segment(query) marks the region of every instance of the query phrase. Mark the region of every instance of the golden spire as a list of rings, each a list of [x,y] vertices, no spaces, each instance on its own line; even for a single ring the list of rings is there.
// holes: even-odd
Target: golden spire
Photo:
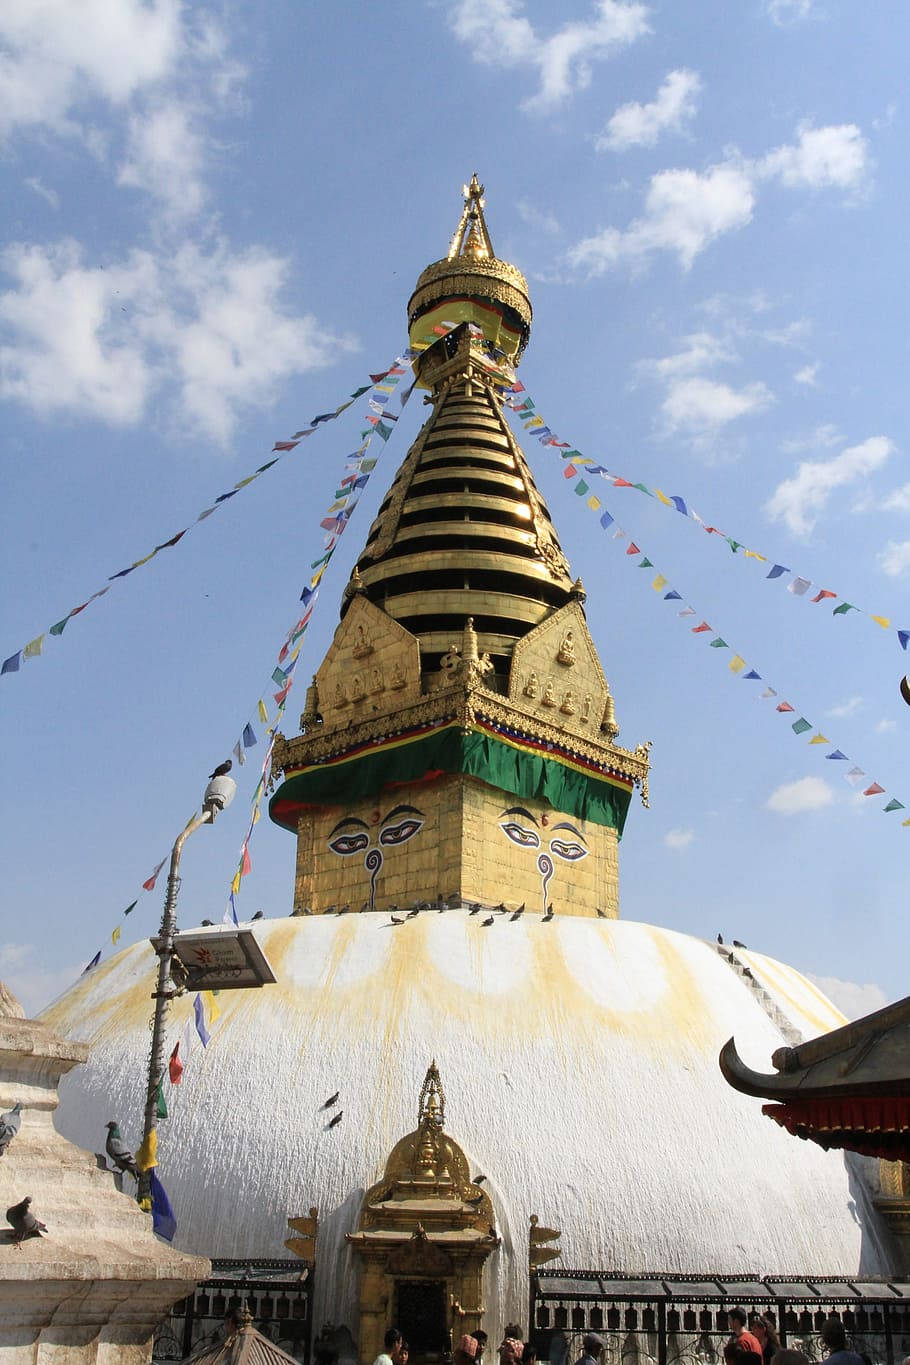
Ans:
[[[483,197],[484,188],[479,182],[475,171],[469,185],[463,185],[464,205],[460,221],[451,241],[447,259],[452,260],[462,254],[477,259],[493,259],[495,256],[483,212],[485,201]]]

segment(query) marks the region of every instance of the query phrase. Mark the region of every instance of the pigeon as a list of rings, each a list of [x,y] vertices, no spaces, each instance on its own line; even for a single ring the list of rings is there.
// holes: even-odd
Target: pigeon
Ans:
[[[411,909],[408,913],[406,917],[408,919],[415,917],[419,914],[420,906]]]
[[[555,912],[553,904],[551,902],[542,918],[544,922],[552,920]]]
[[[734,939],[733,942],[733,946],[736,948],[746,950],[748,951],[747,946],[743,943],[739,941]]]
[[[127,1171],[138,1182],[139,1172],[133,1154],[122,1141],[118,1124],[114,1121],[109,1121],[106,1125],[108,1132],[105,1148],[107,1155],[113,1162],[116,1169],[122,1173]]]
[[[488,927],[494,925],[494,920],[493,916],[490,916],[482,922],[482,927]]]
[[[341,1122],[343,1115],[343,1111],[339,1111],[330,1121],[327,1128],[332,1128],[336,1126]]]
[[[525,906],[523,905],[511,914],[510,919],[513,922],[520,918],[524,912]]]
[[[481,1191],[477,1196],[465,1198],[464,1202],[470,1205],[477,1206],[483,1201],[484,1195]]]
[[[0,1158],[4,1155],[19,1131],[21,1122],[20,1116],[22,1107],[20,1102],[16,1102],[11,1111],[0,1115]]]
[[[735,965],[736,961],[735,957],[733,953],[727,953],[726,958],[727,962]]]
[[[485,1174],[480,1174],[474,1178],[472,1183],[476,1185],[482,1184],[487,1178]]]
[[[720,946],[724,944],[724,940],[722,934],[718,932],[717,937],[717,942]]]
[[[46,1226],[32,1214],[29,1207],[32,1201],[30,1197],[25,1197],[21,1202],[8,1208],[6,1212],[6,1220],[12,1227],[15,1233],[13,1240],[17,1245],[21,1245],[22,1241],[30,1237],[38,1237],[47,1232]]]
[[[400,925],[404,923],[404,919],[391,914],[390,919],[390,923],[393,925]]]
[[[495,911],[499,913],[507,913],[507,908],[504,903],[501,902],[495,907]]]
[[[203,919],[201,922],[201,927],[213,927],[213,922],[209,919]]]
[[[390,1186],[379,1196],[378,1202],[384,1203],[389,1201],[393,1198],[394,1188]]]
[[[750,980],[755,980],[752,972],[748,967],[744,967],[742,971],[742,975]]]
[[[323,1103],[322,1108],[325,1109],[331,1108],[338,1100],[340,1095],[340,1091],[337,1091]]]
[[[325,908],[324,914],[328,914],[336,912],[337,907],[334,903]]]
[[[339,916],[343,915],[349,912],[351,908],[349,904],[345,904],[337,912]]]
[[[369,910],[369,900],[365,900],[361,906],[359,913],[363,913]]]
[[[253,921],[261,920],[264,916],[264,912],[262,910],[258,910],[252,917]]]
[[[482,907],[480,903],[475,903],[471,905],[469,912],[470,915],[475,915],[481,911]]]
[[[600,907],[596,907],[596,913],[597,917],[603,919],[608,917],[607,913]]]
[[[232,760],[228,759],[217,766],[210,776],[209,780],[213,780],[219,777],[225,776],[231,771],[232,765]]]

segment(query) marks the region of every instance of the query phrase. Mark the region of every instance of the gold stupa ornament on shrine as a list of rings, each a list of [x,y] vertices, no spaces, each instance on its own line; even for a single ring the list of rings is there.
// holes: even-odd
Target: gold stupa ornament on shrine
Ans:
[[[307,694],[298,738],[276,737],[272,775],[281,782],[269,805],[272,819],[297,834],[296,912],[317,913],[338,905],[381,911],[423,902],[524,905],[531,913],[618,914],[618,842],[635,784],[647,801],[648,745],[620,746],[613,699],[585,618],[585,589],[572,575],[541,493],[502,411],[503,377],[490,358],[517,363],[530,335],[531,307],[524,278],[515,266],[496,258],[483,212],[483,189],[475,176],[465,190],[462,214],[446,257],[423,270],[408,306],[411,339],[424,338],[444,322],[447,330],[413,362],[432,409],[380,506],[341,601],[341,623]]]

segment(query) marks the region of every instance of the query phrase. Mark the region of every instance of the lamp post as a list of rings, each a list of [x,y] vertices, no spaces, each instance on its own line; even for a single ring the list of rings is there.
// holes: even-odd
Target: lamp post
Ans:
[[[205,791],[201,812],[195,815],[178,836],[172,848],[164,909],[157,949],[159,959],[156,990],[153,995],[155,1005],[144,1120],[142,1150],[147,1153],[150,1135],[157,1130],[158,1108],[158,1090],[163,1078],[166,1063],[165,1050],[165,1027],[170,1001],[184,989],[175,985],[171,975],[177,926],[176,914],[178,893],[180,884],[179,867],[183,846],[189,836],[203,825],[213,823],[217,813],[228,806],[236,793],[236,783],[228,776],[219,776],[211,779]],[[138,1196],[141,1200],[148,1196],[150,1182],[148,1169],[141,1172]]]

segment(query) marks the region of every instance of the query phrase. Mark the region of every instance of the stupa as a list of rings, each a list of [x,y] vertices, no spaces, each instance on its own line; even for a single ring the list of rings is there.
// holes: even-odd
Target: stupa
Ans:
[[[422,272],[408,307],[415,344],[445,322],[445,334],[414,361],[431,410],[380,508],[341,600],[341,624],[308,692],[299,736],[277,738],[271,816],[297,839],[293,901],[256,927],[279,982],[266,991],[223,994],[219,1027],[173,1101],[159,1147],[160,1170],[178,1217],[178,1245],[212,1257],[281,1257],[291,1219],[318,1208],[314,1321],[344,1325],[368,1362],[392,1322],[412,1338],[412,1360],[438,1358],[450,1334],[482,1326],[495,1341],[509,1319],[527,1320],[529,1241],[558,1231],[563,1266],[637,1274],[873,1276],[890,1272],[892,1251],[861,1174],[840,1155],[791,1140],[725,1084],[716,1057],[731,1033],[747,1062],[842,1024],[843,1018],[807,979],[782,963],[687,936],[682,897],[678,931],[619,919],[619,843],[634,788],[647,797],[648,744],[620,745],[615,705],[585,618],[585,589],[573,577],[540,492],[502,411],[502,361],[517,364],[530,336],[531,310],[525,277],[495,256],[475,176],[447,256]],[[97,1143],[98,1108],[117,1113],[131,1141],[138,1128],[154,953],[140,942],[81,979],[44,1016],[57,1031],[89,1041],[89,1064],[63,1083],[61,1131],[88,1146]],[[191,1008],[187,997],[171,1012],[176,1039]]]

